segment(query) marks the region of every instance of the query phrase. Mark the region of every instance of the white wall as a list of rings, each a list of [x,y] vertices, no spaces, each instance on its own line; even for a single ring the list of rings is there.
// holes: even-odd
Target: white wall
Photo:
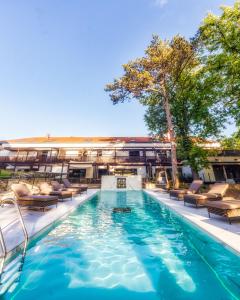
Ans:
[[[182,173],[184,177],[191,177],[192,175],[192,171],[190,166],[183,166],[182,169]]]
[[[79,151],[77,150],[66,150],[65,155],[68,156],[78,156]]]
[[[206,182],[214,182],[216,181],[212,166],[209,166],[209,168],[205,168],[199,172],[199,175],[201,178],[202,179]]]
[[[146,167],[144,166],[140,166],[142,167],[137,167],[137,174],[143,177],[144,179],[146,176]],[[134,166],[133,168],[135,168]]]
[[[30,166],[17,166],[15,169],[15,171],[28,170],[30,170]]]
[[[126,181],[126,188],[130,190],[141,190],[142,188],[142,176],[138,175],[136,176],[129,176],[125,178],[127,178]]]
[[[114,157],[115,155],[115,151],[111,150],[102,150],[102,156],[107,156]]]
[[[62,169],[62,165],[56,165],[52,167],[52,172],[55,173],[61,173]],[[63,173],[67,173],[68,169],[67,165],[66,167],[65,165],[63,168]]]
[[[129,151],[121,151],[117,150],[116,153],[117,156],[128,156],[129,155]]]
[[[40,166],[39,169],[40,172],[45,172],[45,166]],[[52,169],[51,166],[47,166],[46,168],[46,172],[51,172]]]
[[[146,151],[146,155],[147,157],[151,157],[155,156],[155,155],[154,151]]]
[[[93,178],[93,168],[91,167],[87,168],[86,169],[86,178]]]
[[[0,150],[0,156],[10,156],[12,154],[11,151],[7,150]]]

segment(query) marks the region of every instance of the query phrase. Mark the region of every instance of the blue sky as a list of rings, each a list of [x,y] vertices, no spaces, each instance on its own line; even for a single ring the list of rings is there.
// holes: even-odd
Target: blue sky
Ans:
[[[136,101],[115,106],[111,104],[108,94],[104,90],[105,84],[112,81],[114,77],[121,75],[121,65],[134,58],[142,55],[153,34],[158,34],[163,38],[169,38],[177,33],[190,37],[195,33],[202,19],[208,11],[218,12],[219,4],[233,4],[234,0],[96,0],[44,0],[40,1],[28,0],[2,1],[0,3],[0,116],[1,121],[0,134],[0,139],[44,135],[48,134],[60,136],[134,136],[148,135],[143,121],[144,109]],[[226,132],[230,134],[234,127],[230,126]]]

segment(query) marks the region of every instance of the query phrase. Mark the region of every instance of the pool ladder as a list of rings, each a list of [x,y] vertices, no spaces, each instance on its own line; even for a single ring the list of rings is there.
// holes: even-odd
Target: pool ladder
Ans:
[[[8,253],[6,243],[4,237],[2,228],[0,226],[0,245],[1,249],[0,262],[0,296],[6,293],[7,289],[8,290],[15,285],[16,285],[20,278],[21,272],[24,264],[26,253],[28,241],[29,239],[28,234],[22,215],[21,211],[18,204],[16,200],[12,198],[7,198],[1,201],[1,206],[3,206],[4,202],[12,202],[16,208],[17,214],[17,219],[14,219],[10,224],[6,225],[3,229],[10,225],[18,219],[20,222],[22,230],[24,235],[23,250],[21,255],[19,255],[6,265],[5,264],[7,257]]]

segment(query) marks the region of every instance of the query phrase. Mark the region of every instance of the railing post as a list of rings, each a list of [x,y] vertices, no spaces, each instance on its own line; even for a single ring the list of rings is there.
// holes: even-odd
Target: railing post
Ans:
[[[62,163],[61,174],[61,181],[62,183],[62,178],[64,166],[64,163]]]
[[[28,235],[27,230],[25,224],[23,220],[22,214],[17,202],[17,200],[13,199],[12,200],[17,210],[18,215],[21,223],[24,234],[25,240],[28,240]]]
[[[3,234],[1,228],[0,229],[0,241],[3,254],[2,254],[0,266],[0,286],[1,284],[3,271],[6,255],[7,257],[7,251],[6,246],[4,240]]]
[[[3,234],[1,228],[0,229],[0,241],[3,254],[3,257],[2,258],[6,257],[7,250],[6,247],[4,240]]]

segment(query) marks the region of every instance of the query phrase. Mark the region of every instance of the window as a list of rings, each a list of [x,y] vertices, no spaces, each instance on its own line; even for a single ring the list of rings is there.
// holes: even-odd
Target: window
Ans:
[[[215,176],[215,180],[218,181],[225,181],[225,177],[223,167],[222,165],[213,165],[213,171]]]
[[[102,150],[97,150],[97,156],[100,157],[102,156]]]
[[[123,176],[132,175],[137,175],[137,169],[120,169],[116,168],[113,173],[115,174],[113,175],[119,175]]]
[[[69,177],[78,178],[85,178],[86,176],[86,169],[71,169],[73,170],[69,170]]]
[[[140,151],[139,151],[133,150],[135,151],[129,151],[129,156],[132,157],[139,157],[140,155]]]
[[[106,169],[98,169],[98,178],[100,178],[105,175],[108,175],[108,170]]]
[[[238,165],[225,165],[226,174],[228,179],[233,179],[234,181],[238,183],[240,180],[240,166]]]

